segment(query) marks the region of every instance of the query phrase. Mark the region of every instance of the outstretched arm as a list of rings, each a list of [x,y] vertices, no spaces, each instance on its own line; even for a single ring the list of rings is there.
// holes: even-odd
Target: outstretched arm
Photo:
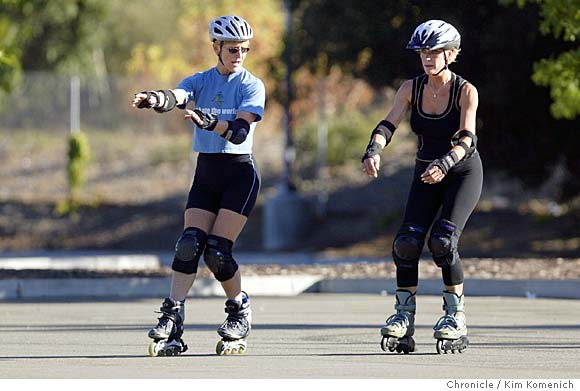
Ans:
[[[176,89],[172,90],[143,91],[135,94],[132,102],[132,106],[140,109],[147,108],[151,108],[160,113],[172,110],[175,106],[187,103],[187,91],[180,89]]]

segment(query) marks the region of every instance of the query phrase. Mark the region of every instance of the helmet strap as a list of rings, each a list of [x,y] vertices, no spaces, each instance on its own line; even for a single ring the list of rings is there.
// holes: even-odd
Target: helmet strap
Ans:
[[[442,72],[447,69],[448,69],[448,61],[445,50],[442,52],[444,53],[445,65],[442,69],[435,74],[435,76],[439,75]]]
[[[220,47],[218,55],[218,58],[221,64],[225,67],[225,65],[222,59],[222,51],[224,43],[224,41],[220,41]]]

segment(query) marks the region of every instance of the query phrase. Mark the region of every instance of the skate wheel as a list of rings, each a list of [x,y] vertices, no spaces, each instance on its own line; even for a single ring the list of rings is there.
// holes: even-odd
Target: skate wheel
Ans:
[[[217,345],[216,346],[216,354],[219,356],[228,354],[227,353],[226,347],[224,341],[218,341]]]
[[[383,337],[381,340],[380,345],[382,349],[382,350],[386,352],[388,350],[392,352],[391,348],[389,347],[388,346],[388,339],[387,337]]]
[[[443,346],[443,341],[442,339],[438,339],[436,345],[436,349],[438,354],[443,354],[444,351]]]
[[[157,344],[154,342],[152,342],[148,344],[148,353],[150,357],[155,357],[157,354],[155,345]]]
[[[462,353],[468,348],[469,344],[469,338],[468,340],[467,336],[462,336],[460,339],[461,346],[460,347],[458,350],[459,353]]]

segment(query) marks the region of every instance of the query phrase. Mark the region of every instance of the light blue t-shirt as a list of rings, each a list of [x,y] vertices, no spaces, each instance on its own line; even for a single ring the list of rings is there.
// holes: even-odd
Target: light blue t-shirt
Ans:
[[[184,109],[189,102],[195,102],[195,107],[205,113],[217,114],[219,120],[234,120],[238,110],[246,111],[257,115],[256,121],[251,124],[249,133],[245,141],[238,145],[229,142],[216,133],[197,127],[193,121],[189,121],[195,127],[193,138],[193,151],[207,153],[221,153],[244,154],[252,153],[253,137],[256,123],[262,119],[265,103],[265,88],[262,81],[243,68],[238,72],[227,75],[221,75],[215,67],[206,71],[197,73],[182,80],[176,88],[185,90],[188,94],[188,98],[186,104],[177,107]]]

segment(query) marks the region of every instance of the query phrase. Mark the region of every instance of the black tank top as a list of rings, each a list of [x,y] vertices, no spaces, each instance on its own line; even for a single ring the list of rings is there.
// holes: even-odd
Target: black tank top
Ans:
[[[451,86],[448,103],[446,109],[440,114],[429,114],[422,111],[422,98],[425,87],[428,80],[428,76],[423,74],[413,79],[413,86],[411,104],[412,105],[410,123],[413,132],[418,135],[418,144],[417,159],[423,161],[431,161],[440,157],[451,149],[451,140],[454,134],[459,130],[460,120],[460,110],[459,101],[462,88],[467,82],[461,77],[452,72],[451,77]]]

